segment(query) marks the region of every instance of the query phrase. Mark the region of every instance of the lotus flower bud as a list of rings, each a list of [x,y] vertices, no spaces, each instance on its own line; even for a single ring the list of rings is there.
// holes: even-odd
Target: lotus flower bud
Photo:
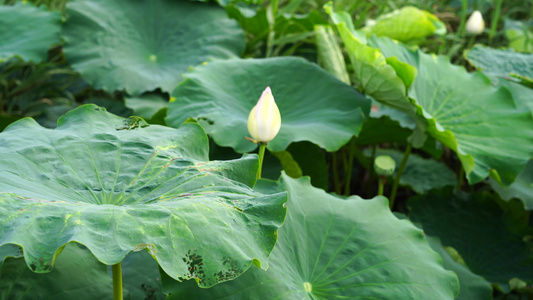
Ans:
[[[281,118],[280,113],[273,96],[270,87],[267,87],[262,94],[259,100],[250,112],[248,120],[248,130],[255,143],[262,142],[266,143],[272,140],[276,136],[280,129],[281,125]]]
[[[391,176],[394,172],[395,171],[396,163],[390,156],[383,155],[375,158],[374,163],[374,169],[377,175],[385,177]]]
[[[482,33],[485,27],[485,24],[481,13],[477,10],[472,13],[472,14],[469,18],[466,23],[466,31],[471,34],[477,35]]]

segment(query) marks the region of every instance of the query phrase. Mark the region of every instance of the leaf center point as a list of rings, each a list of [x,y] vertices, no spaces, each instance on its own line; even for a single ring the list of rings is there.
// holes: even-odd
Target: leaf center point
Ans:
[[[312,291],[312,284],[309,282],[304,282],[303,285],[306,292],[311,293]]]

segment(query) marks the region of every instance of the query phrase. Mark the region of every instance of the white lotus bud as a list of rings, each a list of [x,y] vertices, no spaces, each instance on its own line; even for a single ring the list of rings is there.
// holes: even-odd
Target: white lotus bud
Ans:
[[[271,141],[276,136],[280,129],[281,125],[281,118],[280,113],[273,96],[270,87],[267,87],[262,94],[259,100],[250,112],[248,120],[248,130],[255,143],[261,142],[265,143]]]
[[[478,10],[475,10],[469,18],[466,23],[466,31],[471,34],[477,35],[482,33],[484,31],[485,25],[482,15]]]

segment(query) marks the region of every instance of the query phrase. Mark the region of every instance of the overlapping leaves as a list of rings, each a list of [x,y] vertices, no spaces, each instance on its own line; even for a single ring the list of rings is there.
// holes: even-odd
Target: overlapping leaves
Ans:
[[[186,80],[176,88],[172,94],[177,101],[170,103],[166,123],[176,128],[189,118],[196,118],[218,145],[233,148],[240,153],[254,150],[256,145],[244,138],[249,135],[246,124],[250,113],[266,86],[270,86],[280,112],[282,121],[281,128],[277,136],[266,146],[272,151],[284,151],[290,143],[300,141],[309,141],[329,151],[335,151],[348,142],[353,135],[357,135],[370,109],[370,101],[366,99],[353,88],[337,79],[319,67],[299,58],[286,57],[282,58],[213,61],[198,67],[184,75]],[[228,70],[232,70],[232,76],[227,76]]]
[[[533,154],[533,119],[530,113],[516,108],[511,93],[505,89],[492,87],[489,80],[481,73],[469,74],[464,68],[452,65],[447,58],[426,54],[419,50],[415,52],[388,38],[374,36],[366,41],[360,41],[345,22],[336,22],[338,30],[351,56],[356,78],[365,90],[378,101],[405,112],[414,119],[418,127],[415,133],[425,131],[457,153],[470,183],[476,183],[491,175],[499,182],[508,186],[524,168],[528,160]],[[421,135],[417,135],[412,140],[415,146],[421,146]],[[326,7],[334,17],[330,7]],[[409,98],[403,92],[407,91]]]
[[[505,290],[509,291],[509,281],[514,278],[518,278],[530,284],[533,282],[533,251],[531,239],[531,229],[520,218],[514,217],[512,211],[503,211],[495,200],[497,198],[486,194],[468,194],[461,192],[453,192],[451,188],[439,191],[433,191],[428,194],[414,197],[408,200],[411,219],[421,224],[425,232],[429,235],[438,236],[444,246],[451,246],[457,250],[470,270],[476,274],[480,275],[490,282],[497,283]]]
[[[270,186],[264,182],[259,182],[257,188],[264,190],[288,190],[289,196],[287,219],[279,233],[279,240],[270,258],[270,267],[266,272],[256,268],[252,268],[236,280],[218,285],[210,289],[200,289],[190,282],[183,284],[164,282],[164,290],[171,294],[170,299],[194,298],[199,299],[350,299],[358,298],[377,299],[453,299],[458,290],[457,279],[453,273],[443,269],[439,258],[429,247],[421,231],[408,222],[399,220],[390,213],[386,199],[381,197],[366,201],[354,195],[346,200],[337,198],[311,186],[307,177],[297,180],[284,175],[277,186]]]
[[[207,136],[197,124],[186,124],[178,130],[154,125],[149,126],[138,118],[124,119],[113,115],[94,105],[84,105],[68,113],[59,120],[57,130],[44,129],[31,119],[24,119],[8,127],[0,136],[0,245],[13,244],[22,246],[27,264],[35,272],[51,271],[55,258],[65,244],[73,241],[86,245],[100,261],[108,265],[119,263],[129,251],[147,249],[169,275],[178,280],[195,278],[201,286],[210,286],[222,281],[233,279],[247,269],[253,261],[266,267],[266,260],[276,240],[276,230],[284,220],[286,193],[265,196],[255,192],[246,186],[254,184],[257,162],[254,155],[231,161],[208,162]]]
[[[427,55],[421,51],[413,52],[408,50],[402,45],[395,43],[389,39],[373,37],[369,40],[369,44],[378,49],[387,57],[395,57],[402,61],[417,67],[418,74],[409,91],[409,96],[414,99],[418,114],[424,117],[428,122],[427,131],[433,136],[458,154],[470,183],[477,183],[491,174],[498,181],[506,185],[510,184],[523,169],[533,153],[533,119],[530,112],[517,109],[511,93],[506,89],[493,87],[485,76],[479,72],[471,74],[462,67],[452,65],[447,57]]]

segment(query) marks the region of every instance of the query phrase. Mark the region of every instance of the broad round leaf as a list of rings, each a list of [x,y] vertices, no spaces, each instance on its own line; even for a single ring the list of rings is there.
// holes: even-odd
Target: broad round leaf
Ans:
[[[84,79],[96,88],[108,91],[122,90],[135,95],[160,88],[170,93],[181,80],[181,75],[191,66],[197,65],[211,58],[227,58],[237,56],[244,50],[244,39],[242,31],[234,20],[230,20],[223,9],[214,4],[168,0],[146,0],[140,1],[118,0],[82,0],[68,3],[67,8],[68,19],[63,28],[65,43],[64,51],[67,59],[77,71],[81,73]]]
[[[286,194],[264,196],[255,192],[240,181],[252,186],[255,180],[257,161],[255,154],[231,161],[209,162],[207,136],[198,124],[187,124],[178,129],[146,124],[139,118],[122,119],[94,105],[84,105],[68,113],[60,119],[56,130],[44,129],[28,117],[9,126],[0,136],[0,246],[8,243],[22,246],[27,264],[35,272],[49,272],[60,248],[73,240],[88,247],[101,262],[110,265],[118,263],[132,250],[147,249],[169,275],[178,280],[195,278],[200,285],[208,287],[222,281],[233,279],[247,269],[252,262],[266,265],[267,258],[276,240],[276,231],[283,221],[286,210],[281,206],[286,200]]]
[[[522,220],[512,218],[509,214],[501,209],[492,196],[478,194],[454,193],[451,188],[445,190],[433,191],[428,194],[414,197],[408,200],[409,216],[413,221],[420,223],[427,234],[440,237],[443,245],[455,248],[471,271],[482,276],[490,282],[499,284],[508,291],[509,280],[517,278],[533,284],[533,252],[532,243],[529,239],[531,233]]]
[[[286,57],[282,58],[234,60],[216,61],[200,66],[185,74],[186,80],[176,88],[172,94],[177,100],[169,104],[169,110],[166,122],[171,126],[178,127],[188,118],[196,118],[218,145],[233,148],[239,153],[253,151],[257,146],[244,138],[249,135],[247,128],[248,117],[251,110],[256,104],[266,86],[270,86],[281,115],[281,128],[278,134],[267,146],[270,151],[284,151],[290,143],[300,141],[309,141],[329,151],[335,151],[348,142],[353,135],[357,135],[370,108],[370,101],[364,98],[353,88],[340,81],[316,65],[299,58]]]
[[[51,46],[60,42],[60,31],[61,17],[58,12],[51,12],[42,7],[38,8],[28,4],[19,4],[12,6],[8,6],[4,5],[0,6],[0,62],[14,56],[17,56],[26,61],[32,61],[38,63],[47,59],[48,50]]]
[[[295,179],[283,175],[279,187],[289,192],[287,220],[279,231],[279,240],[269,260],[271,266],[266,272],[256,268],[252,268],[236,280],[224,283],[209,289],[199,289],[192,283],[178,284],[170,288],[164,284],[163,289],[172,294],[170,299],[357,299],[453,299],[458,291],[457,277],[451,272],[443,269],[439,256],[429,248],[422,232],[406,220],[399,220],[390,212],[386,199],[382,197],[366,200],[354,196],[344,200],[327,194],[322,190],[311,187],[309,178]]]
[[[511,49],[502,50],[500,49],[494,49],[480,45],[476,45],[475,47],[465,52],[465,57],[472,65],[481,70],[489,76],[503,77],[506,78],[515,77],[525,81],[533,85],[533,54],[518,53]]]
[[[408,94],[414,101],[418,114],[427,120],[429,133],[448,147],[457,153],[465,170],[466,176],[471,184],[479,182],[490,174],[505,185],[509,185],[524,168],[529,158],[533,156],[533,119],[530,111],[516,108],[511,92],[504,88],[495,88],[485,76],[479,72],[472,74],[467,72],[464,68],[451,64],[447,57],[429,55],[419,51],[413,52],[387,38],[372,37],[368,40],[372,46],[379,48],[385,57],[396,57],[400,60],[414,65],[418,70],[418,74]]]

